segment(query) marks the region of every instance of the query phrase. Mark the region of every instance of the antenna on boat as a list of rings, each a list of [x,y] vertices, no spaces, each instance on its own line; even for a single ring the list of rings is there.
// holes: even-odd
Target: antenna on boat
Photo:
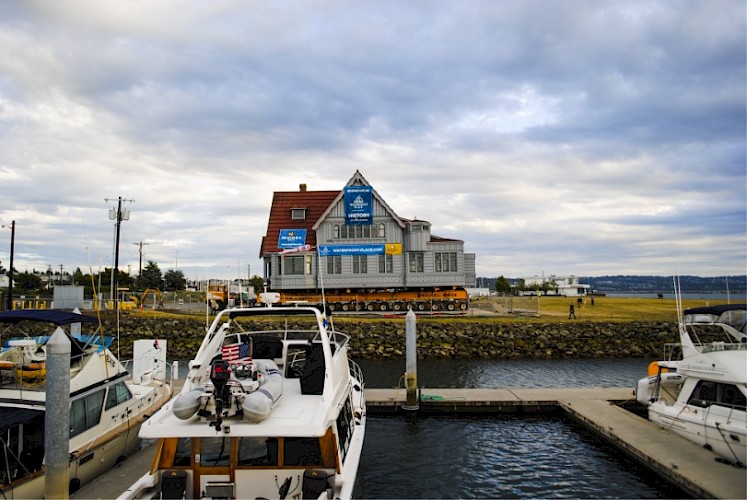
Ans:
[[[678,323],[681,324],[683,319],[682,314],[682,303],[681,290],[680,285],[679,276],[675,275],[673,277],[673,281],[675,300],[676,304],[677,316]]]

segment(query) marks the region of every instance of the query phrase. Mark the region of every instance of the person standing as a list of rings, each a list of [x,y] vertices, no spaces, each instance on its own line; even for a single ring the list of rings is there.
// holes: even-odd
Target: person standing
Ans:
[[[569,314],[568,319],[572,319],[570,318],[576,319],[574,303],[571,303],[569,309]]]

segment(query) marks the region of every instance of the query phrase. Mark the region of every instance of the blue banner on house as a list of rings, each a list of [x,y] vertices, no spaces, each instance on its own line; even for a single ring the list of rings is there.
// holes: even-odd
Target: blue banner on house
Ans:
[[[285,249],[298,247],[306,244],[306,237],[307,229],[281,229],[279,235],[278,248],[283,248]]]
[[[377,255],[385,253],[385,244],[364,244],[360,245],[321,245],[317,248],[320,256],[355,255]]]
[[[351,225],[369,225],[373,223],[373,217],[372,190],[371,186],[348,186],[344,188],[344,200],[345,206],[346,224]]]

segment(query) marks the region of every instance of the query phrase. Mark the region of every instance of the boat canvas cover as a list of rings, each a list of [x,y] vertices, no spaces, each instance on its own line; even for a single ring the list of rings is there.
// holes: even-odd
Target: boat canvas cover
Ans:
[[[3,435],[7,429],[11,428],[18,424],[28,422],[38,415],[43,414],[43,411],[26,408],[10,407],[0,407],[0,435]]]
[[[17,310],[0,312],[0,322],[9,323],[18,323],[24,321],[36,321],[49,322],[59,326],[75,323],[98,323],[97,319],[93,317],[66,311],[56,310],[34,309],[28,309],[26,310]]]

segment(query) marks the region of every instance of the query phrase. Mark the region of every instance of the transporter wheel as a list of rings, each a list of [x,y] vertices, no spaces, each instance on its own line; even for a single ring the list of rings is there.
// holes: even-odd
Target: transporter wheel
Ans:
[[[463,302],[462,301],[459,305],[460,310],[464,311],[467,310],[467,303]]]
[[[350,305],[347,303],[343,303],[341,307],[343,311],[348,311],[350,309]]]
[[[437,311],[440,309],[440,305],[438,302],[434,302],[431,306],[431,310],[433,311]]]
[[[387,303],[384,302],[380,304],[379,309],[381,311],[386,311],[388,310],[388,306]]]
[[[454,303],[453,302],[449,302],[446,307],[448,311],[454,311],[455,309],[456,308]]]
[[[402,304],[398,302],[397,302],[393,304],[393,310],[398,311],[402,310]]]
[[[416,308],[417,306],[417,310],[422,311],[423,311],[426,309],[426,305],[424,303],[420,302],[418,302]]]
[[[367,303],[366,309],[371,312],[375,310],[375,304],[373,303],[369,303],[368,305]]]

